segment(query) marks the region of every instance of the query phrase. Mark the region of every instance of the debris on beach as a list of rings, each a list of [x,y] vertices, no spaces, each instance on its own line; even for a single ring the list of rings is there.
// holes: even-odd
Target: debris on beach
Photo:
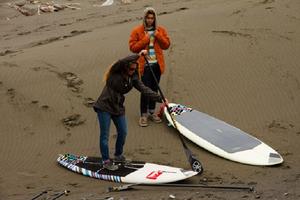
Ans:
[[[113,0],[106,0],[105,2],[100,5],[100,7],[106,6],[110,6],[115,3],[114,2]],[[131,2],[131,0],[121,0],[121,3],[124,4],[130,4]],[[94,5],[95,7],[99,7],[99,5]]]
[[[8,6],[12,8],[14,8],[22,14],[26,16],[30,16],[34,15],[38,13],[38,9],[39,10],[37,5],[30,5],[24,4],[24,5],[20,3],[8,3]]]
[[[80,3],[73,3],[59,4],[52,1],[50,2],[43,2],[35,0],[21,0],[19,1],[14,2],[10,3],[7,3],[8,6],[15,9],[25,16],[32,16],[37,14],[39,15],[42,14],[40,13],[57,12],[66,8],[67,8],[74,10],[82,9],[79,7]]]
[[[109,6],[113,4],[115,2],[112,0],[107,0],[102,4],[100,5],[103,6]]]
[[[25,16],[32,16],[37,14],[39,15],[42,13],[48,13],[57,12],[66,9],[66,8],[74,10],[78,10],[81,9],[80,4],[81,3],[57,3],[53,1],[44,2],[37,0],[18,0],[14,2],[7,3],[8,6],[15,9]],[[92,6],[97,7],[110,6],[114,4],[114,0],[106,0],[105,2],[100,5],[96,4]],[[122,5],[123,4],[128,4],[132,3],[131,0],[121,0]],[[7,18],[8,21],[11,18]]]
[[[124,4],[130,4],[131,2],[131,0],[122,0],[120,1]]]

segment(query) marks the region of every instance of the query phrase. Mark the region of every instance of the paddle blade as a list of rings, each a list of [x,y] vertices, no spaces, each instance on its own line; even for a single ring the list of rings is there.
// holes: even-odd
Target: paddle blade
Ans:
[[[201,163],[200,162],[200,161],[193,157],[192,157],[188,160],[190,160],[190,164],[193,171],[198,172],[200,175],[203,171],[203,168]]]
[[[193,155],[189,149],[184,145],[185,152],[189,162],[193,171],[198,172],[200,175],[203,171],[203,168],[201,162],[194,156]]]

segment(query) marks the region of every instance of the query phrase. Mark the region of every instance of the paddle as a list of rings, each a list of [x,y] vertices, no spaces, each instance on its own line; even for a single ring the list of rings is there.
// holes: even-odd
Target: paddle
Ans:
[[[202,165],[198,159],[193,155],[191,151],[186,145],[184,141],[183,137],[180,132],[177,126],[173,116],[171,113],[171,110],[160,87],[155,75],[145,55],[143,54],[142,54],[145,60],[146,64],[149,68],[154,79],[157,85],[160,95],[161,96],[163,101],[166,106],[168,112],[170,116],[175,128],[178,132],[178,135],[182,144],[184,148],[185,153],[191,166],[192,170],[196,172],[201,173],[203,172],[203,168]]]
[[[55,200],[63,196],[64,195],[68,196],[67,195],[71,192],[68,190],[64,190],[64,191],[60,193],[51,200]]]
[[[165,186],[163,187],[168,187],[195,188],[201,188],[216,189],[220,189],[243,190],[247,190],[251,192],[255,191],[254,190],[254,187],[250,186],[246,186],[230,185],[215,185],[197,184],[192,184],[168,183],[162,183],[158,184],[128,184],[119,186],[109,187],[107,191],[110,192],[124,191],[125,190],[134,189],[134,186],[138,186],[159,187]]]
[[[34,200],[47,193],[47,191],[43,191],[37,195],[30,200]]]

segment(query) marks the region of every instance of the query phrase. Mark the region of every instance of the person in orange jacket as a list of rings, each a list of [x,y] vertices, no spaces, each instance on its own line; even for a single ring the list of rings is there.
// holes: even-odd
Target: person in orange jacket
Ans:
[[[161,75],[165,70],[165,65],[163,51],[168,49],[170,45],[170,40],[168,36],[167,31],[161,26],[157,26],[157,18],[156,13],[154,9],[149,7],[144,10],[143,24],[140,25],[134,28],[130,34],[129,45],[130,50],[134,53],[137,53],[144,49],[148,50],[148,54],[146,58],[148,60],[149,66],[146,63],[143,57],[138,58],[139,68],[139,73],[140,73],[142,82],[148,87],[157,92],[158,91],[158,87],[149,68],[151,67],[159,83]],[[151,100],[146,95],[141,94],[140,103],[140,112],[141,116],[139,120],[139,125],[143,127],[148,126],[148,118],[154,122],[159,123],[163,120],[155,113],[156,102]]]

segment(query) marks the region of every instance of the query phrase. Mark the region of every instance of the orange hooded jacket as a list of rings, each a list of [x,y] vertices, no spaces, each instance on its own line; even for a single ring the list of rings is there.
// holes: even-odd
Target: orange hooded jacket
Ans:
[[[136,27],[135,27],[131,33],[129,41],[129,46],[130,50],[134,53],[138,53],[142,50],[144,49],[148,50],[149,48],[150,37],[146,34],[145,27],[145,18],[147,14],[147,11],[151,10],[155,13],[155,12],[153,8],[149,8],[145,10],[145,14],[143,20],[143,24]],[[156,26],[157,22],[157,18],[155,14],[155,20],[154,24],[155,28],[155,35],[154,48],[157,60],[160,67],[161,74],[163,74],[165,70],[165,65],[163,51],[164,50],[168,49],[170,45],[170,40],[165,29],[164,28],[160,26]],[[145,61],[143,57],[142,56],[138,59],[139,67],[139,71],[141,75],[143,74],[144,70]]]

